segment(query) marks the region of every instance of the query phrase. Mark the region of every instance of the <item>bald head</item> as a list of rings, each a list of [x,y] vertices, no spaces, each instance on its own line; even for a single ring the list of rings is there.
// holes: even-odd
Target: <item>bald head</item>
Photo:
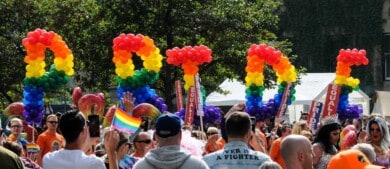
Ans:
[[[311,144],[308,138],[304,136],[300,135],[290,135],[286,137],[282,140],[281,147],[281,151],[283,159],[286,165],[287,164],[291,164],[287,169],[291,167],[291,168],[300,169],[311,169],[312,167],[312,151]]]

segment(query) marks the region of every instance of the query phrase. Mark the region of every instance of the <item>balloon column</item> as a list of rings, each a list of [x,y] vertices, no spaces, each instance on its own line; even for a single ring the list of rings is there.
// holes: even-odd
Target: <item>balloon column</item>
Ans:
[[[350,93],[354,90],[359,91],[359,83],[360,83],[359,79],[350,76],[351,70],[351,66],[356,65],[354,66],[366,65],[370,62],[366,57],[366,50],[359,50],[355,49],[345,49],[347,50],[342,49],[339,51],[339,55],[337,56],[337,60],[336,75],[335,84],[341,86],[341,90],[338,105],[337,112],[339,120],[358,118],[363,113],[362,109],[357,106],[358,105],[353,105],[349,104],[348,97],[349,93]]]
[[[36,29],[36,30],[28,33],[26,38],[23,39],[22,44],[26,48],[27,54],[24,60],[27,64],[26,69],[26,76],[24,80],[23,104],[25,105],[23,113],[27,123],[32,124],[30,123],[40,124],[44,113],[44,104],[43,100],[45,92],[58,89],[67,83],[72,75],[74,74],[73,65],[73,54],[66,44],[62,39],[62,37],[52,31],[48,32],[42,29]],[[51,65],[49,72],[45,71],[46,62],[44,61],[45,57],[45,51],[48,47],[54,54],[54,64]]]
[[[187,91],[191,86],[195,86],[194,76],[197,74],[199,69],[198,66],[204,63],[210,63],[212,59],[211,55],[212,51],[206,46],[200,45],[202,46],[197,46],[193,47],[189,46],[185,46],[184,48],[180,49],[177,47],[174,48],[166,51],[166,55],[168,56],[167,61],[168,64],[171,64],[177,66],[181,65],[181,66],[184,71],[184,79],[185,83],[184,88]]]
[[[119,100],[123,97],[123,92],[130,91],[136,99],[135,105],[147,102],[152,104],[158,108],[162,112],[167,110],[167,107],[162,98],[157,96],[155,89],[151,89],[149,85],[154,84],[159,77],[158,71],[159,72],[162,66],[162,61],[163,57],[161,56],[160,51],[154,44],[153,40],[146,36],[139,34],[136,35],[132,34],[121,34],[113,40],[113,50],[114,54],[113,61],[116,67],[115,71],[117,75],[117,79],[118,85],[117,91]],[[143,63],[144,68],[138,70],[134,70],[134,65],[132,59],[132,52],[133,52],[140,56]]]
[[[190,46],[186,46],[181,49],[177,47],[166,51],[167,59],[167,63],[177,66],[181,66],[184,72],[184,79],[185,83],[184,88],[187,92],[191,86],[195,86],[195,80],[194,76],[198,73],[199,69],[198,66],[204,63],[210,63],[212,59],[212,51],[206,46],[202,45],[200,46],[196,46],[192,47]],[[221,120],[220,112],[222,111],[217,107],[213,106],[206,106],[205,101],[205,90],[201,87],[203,106],[204,115],[203,119],[205,124],[212,124],[219,123]],[[185,110],[184,108],[175,113],[184,120],[185,114]],[[200,117],[194,114],[194,125],[200,125]]]
[[[247,64],[246,69],[247,75],[245,79],[246,83],[246,111],[252,116],[256,117],[256,120],[263,120],[271,118],[275,115],[280,105],[282,98],[284,90],[288,83],[292,82],[296,82],[297,77],[295,67],[290,63],[288,58],[284,56],[280,51],[274,49],[273,47],[262,44],[258,45],[252,44],[247,52]],[[266,104],[263,104],[262,99],[264,88],[264,75],[263,73],[265,64],[272,66],[273,70],[276,72],[278,88],[278,93],[274,97],[274,99],[270,99]],[[288,102],[289,105],[293,101],[295,101],[295,90],[293,85]]]

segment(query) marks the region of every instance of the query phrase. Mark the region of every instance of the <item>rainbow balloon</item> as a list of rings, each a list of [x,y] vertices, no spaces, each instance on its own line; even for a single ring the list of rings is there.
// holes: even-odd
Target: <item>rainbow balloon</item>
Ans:
[[[42,29],[37,29],[28,33],[26,38],[23,39],[22,44],[26,48],[27,54],[24,59],[24,62],[27,63],[26,70],[26,76],[24,80],[24,86],[23,99],[24,109],[23,114],[27,123],[33,123],[40,124],[43,117],[43,104],[44,92],[58,89],[67,83],[74,72],[73,54],[66,44],[62,39],[62,37],[52,31],[48,32]],[[45,71],[45,50],[48,48],[54,52],[54,64],[51,65],[49,73]]]
[[[146,116],[152,119],[152,120],[156,120],[157,118],[161,113],[156,107],[148,103],[141,103],[134,108],[132,116],[133,115],[135,117],[139,117]]]
[[[337,109],[338,119],[342,121],[346,119],[350,119],[357,118],[363,113],[362,109],[356,105],[350,105],[348,99],[348,95],[354,90],[358,91],[359,89],[360,80],[356,78],[350,76],[351,71],[351,66],[368,65],[369,61],[366,56],[366,50],[359,50],[355,49],[341,49],[337,58],[337,62],[335,84],[340,86],[341,90]]]
[[[288,57],[284,56],[281,51],[275,50],[272,46],[268,46],[264,44],[257,45],[253,43],[247,51],[247,63],[246,70],[247,74],[245,78],[246,84],[246,111],[252,116],[256,117],[257,120],[263,120],[274,117],[275,113],[279,107],[281,102],[284,90],[288,83],[296,82],[297,76],[295,68],[289,61]],[[277,77],[278,89],[278,93],[275,95],[274,99],[270,99],[266,105],[263,105],[262,98],[264,89],[264,75],[263,73],[265,64],[272,66],[272,68],[275,72]],[[295,101],[295,95],[294,97],[295,90],[293,85],[290,96],[287,103],[291,105],[291,101]]]

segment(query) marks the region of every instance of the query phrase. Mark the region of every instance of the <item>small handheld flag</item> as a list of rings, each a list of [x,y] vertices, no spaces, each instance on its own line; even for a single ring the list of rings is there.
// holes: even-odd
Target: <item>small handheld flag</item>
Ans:
[[[132,116],[128,113],[118,107],[117,107],[115,111],[115,113],[112,124],[113,127],[118,130],[123,131],[129,132],[131,134],[135,133],[139,128],[141,124],[142,120],[141,118],[137,118]]]

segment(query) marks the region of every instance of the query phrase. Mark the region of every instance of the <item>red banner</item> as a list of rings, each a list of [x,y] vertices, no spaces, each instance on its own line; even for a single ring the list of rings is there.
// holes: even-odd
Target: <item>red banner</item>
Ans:
[[[179,111],[184,107],[183,104],[183,100],[182,87],[181,82],[180,80],[176,80],[175,83],[176,100],[177,104],[177,110]]]
[[[287,102],[290,96],[290,94],[292,83],[287,83],[287,85],[284,90],[283,95],[279,108],[277,112],[276,117],[279,118],[282,116],[280,115],[284,115],[286,111],[288,104],[287,106]]]
[[[195,87],[190,87],[188,91],[187,101],[185,117],[185,121],[184,125],[188,125],[191,126],[193,124],[194,116],[196,105],[196,92]]]
[[[326,98],[322,118],[324,118],[328,116],[332,116],[336,115],[337,111],[338,104],[340,92],[341,89],[340,86],[333,84],[329,84],[328,86]]]

